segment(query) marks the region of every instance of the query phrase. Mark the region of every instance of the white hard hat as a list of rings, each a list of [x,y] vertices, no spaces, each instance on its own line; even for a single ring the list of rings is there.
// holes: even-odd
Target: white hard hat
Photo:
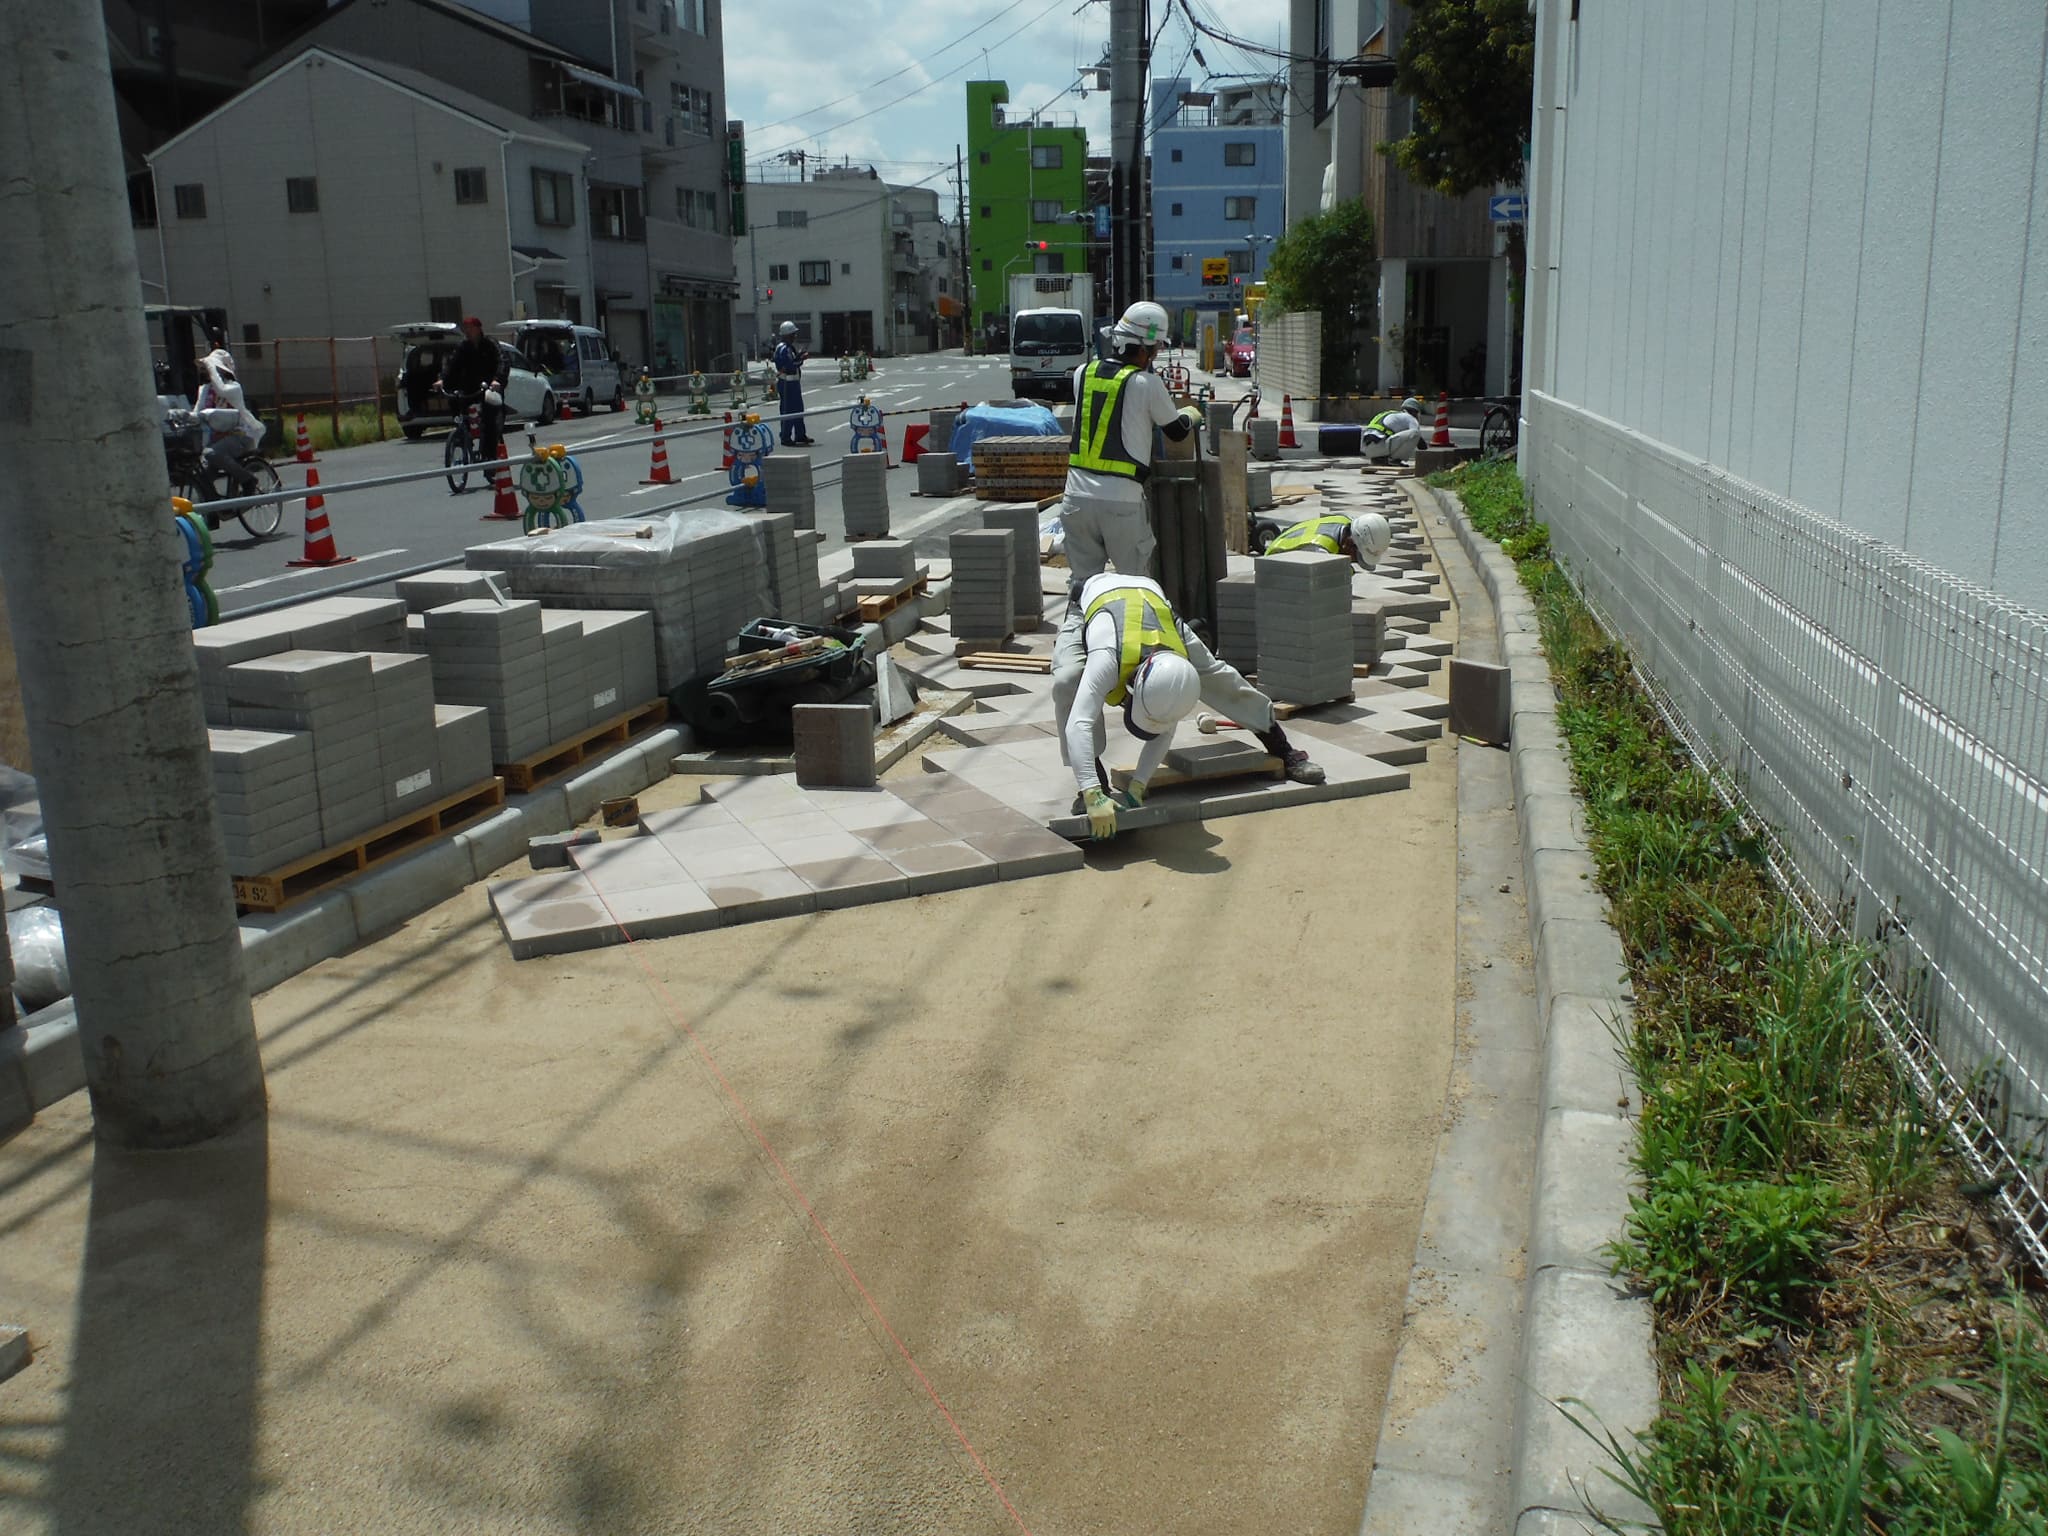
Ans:
[[[1163,306],[1151,301],[1139,301],[1129,306],[1116,324],[1109,328],[1109,339],[1119,344],[1158,347],[1166,342],[1170,328],[1170,320]]]
[[[1375,564],[1388,548],[1391,541],[1391,528],[1386,518],[1378,513],[1367,512],[1355,517],[1351,523],[1352,538],[1366,564]]]
[[[1416,397],[1410,396],[1402,401],[1401,409],[1408,414],[1420,416],[1424,408]]]
[[[778,328],[778,334],[785,336],[791,336],[797,334],[797,327],[793,322],[783,321]]]
[[[1154,651],[1141,661],[1128,687],[1125,703],[1125,723],[1131,733],[1147,740],[1167,730],[1196,707],[1200,696],[1200,678],[1187,658],[1169,651]]]

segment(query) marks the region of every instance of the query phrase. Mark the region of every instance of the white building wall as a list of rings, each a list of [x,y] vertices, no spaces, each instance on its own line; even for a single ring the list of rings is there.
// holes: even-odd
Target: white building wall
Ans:
[[[823,353],[823,314],[866,311],[871,315],[876,349],[887,347],[893,299],[893,253],[890,188],[879,180],[846,177],[798,182],[750,182],[747,187],[748,233],[736,241],[736,266],[742,291],[736,323],[738,336],[748,338],[758,308],[761,338],[770,347],[780,319],[810,316],[810,348]],[[818,286],[803,286],[800,273],[804,261],[828,261],[831,282]],[[773,279],[774,297],[755,304],[751,286],[771,287],[770,267],[787,265],[788,277]],[[801,228],[778,225],[780,213],[801,210],[808,220]]]
[[[2037,0],[1882,0],[1824,7],[1818,0],[1736,0],[1710,7],[1664,0],[1580,8],[1541,0],[1528,384],[1903,548],[2037,610],[2048,610],[2048,442],[2028,406],[2048,398],[2048,191],[2040,183],[2045,12]]]

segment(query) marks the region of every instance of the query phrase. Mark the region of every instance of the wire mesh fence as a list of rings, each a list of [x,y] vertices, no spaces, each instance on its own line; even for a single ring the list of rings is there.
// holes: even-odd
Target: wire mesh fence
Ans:
[[[1813,923],[1873,945],[1866,994],[1931,1111],[1952,1124],[1978,1179],[2001,1186],[1997,1198],[2038,1268],[2048,1265],[2048,622],[1903,552],[1536,391],[1528,396],[1524,459],[1532,504],[1582,597],[1630,653],[1672,727],[1774,840],[1778,870]]]

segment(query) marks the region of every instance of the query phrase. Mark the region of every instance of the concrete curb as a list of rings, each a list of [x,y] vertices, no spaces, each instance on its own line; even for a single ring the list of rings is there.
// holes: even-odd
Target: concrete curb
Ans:
[[[1540,1023],[1540,1110],[1512,1444],[1510,1521],[1518,1536],[1579,1529],[1588,1496],[1612,1520],[1648,1526],[1652,1513],[1610,1481],[1601,1447],[1566,1420],[1558,1405],[1625,1441],[1651,1424],[1659,1405],[1649,1303],[1617,1282],[1601,1247],[1619,1236],[1636,1180],[1628,1158],[1634,1144],[1635,1083],[1617,1053],[1614,1029],[1627,1027],[1631,1005],[1624,955],[1593,880],[1581,805],[1573,789],[1534,605],[1504,552],[1474,529],[1454,493],[1431,489],[1493,602],[1510,679],[1513,738],[1510,750]]]

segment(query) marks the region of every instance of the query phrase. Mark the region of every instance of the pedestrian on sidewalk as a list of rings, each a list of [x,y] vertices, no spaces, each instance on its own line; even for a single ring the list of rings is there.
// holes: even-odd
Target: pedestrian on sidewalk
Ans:
[[[1361,452],[1368,461],[1404,462],[1412,456],[1424,430],[1420,418],[1423,408],[1418,399],[1410,395],[1397,410],[1380,413],[1362,428]]]
[[[1061,516],[1072,587],[1076,592],[1111,563],[1125,576],[1149,576],[1155,543],[1147,519],[1143,483],[1150,473],[1154,428],[1178,443],[1201,422],[1198,408],[1176,409],[1164,384],[1150,368],[1170,329],[1166,311],[1156,303],[1141,300],[1102,333],[1112,357],[1081,365],[1074,377],[1075,418]]]
[[[801,385],[801,369],[808,354],[796,347],[797,327],[793,322],[783,321],[779,327],[779,340],[773,355],[778,387],[779,410],[781,414],[780,441],[783,446],[811,446],[815,441],[809,436],[803,414],[804,408]]]

